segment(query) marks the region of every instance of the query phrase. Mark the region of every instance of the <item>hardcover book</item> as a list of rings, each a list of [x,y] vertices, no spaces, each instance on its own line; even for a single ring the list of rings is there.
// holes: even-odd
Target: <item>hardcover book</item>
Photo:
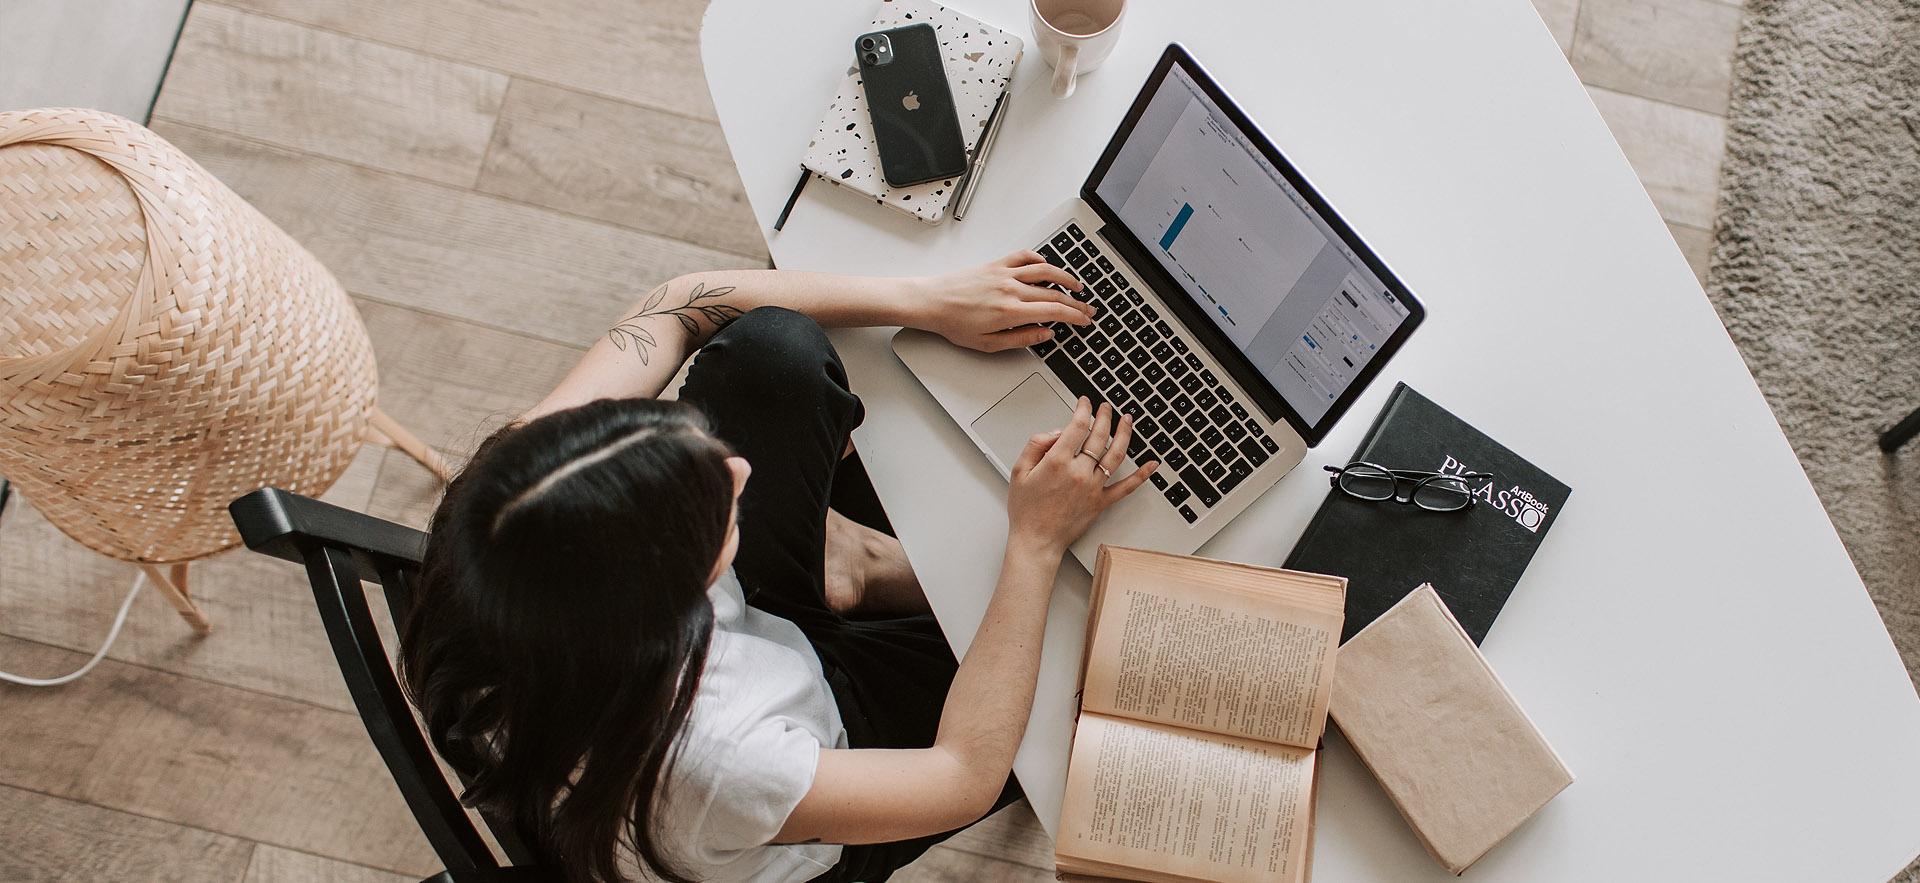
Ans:
[[[1056,846],[1056,864],[1064,879],[1096,878],[1181,883],[1185,881],[1306,881],[1310,871],[1318,753],[1334,676],[1345,583],[1335,577],[1103,545],[1096,563],[1082,678],[1082,692]]]
[[[929,0],[884,0],[867,30],[879,30],[919,23],[931,24],[936,30],[970,165],[996,101],[1009,85],[1024,45],[1019,37]],[[904,187],[890,187],[883,174],[858,66],[852,66],[809,143],[801,164],[819,180],[840,186],[934,225],[943,221],[959,177]],[[851,63],[853,49],[850,41],[846,49]]]
[[[1457,512],[1435,512],[1393,502],[1360,500],[1333,488],[1283,565],[1287,568],[1347,577],[1344,642],[1398,602],[1414,587],[1431,583],[1476,645],[1482,641],[1572,492],[1566,485],[1402,382],[1397,386],[1352,458],[1392,469],[1490,473],[1494,478],[1477,486],[1475,505]]]
[[[1329,714],[1406,820],[1424,847],[1451,873],[1461,874],[1573,782],[1573,776],[1430,587],[1423,585],[1341,647]]]

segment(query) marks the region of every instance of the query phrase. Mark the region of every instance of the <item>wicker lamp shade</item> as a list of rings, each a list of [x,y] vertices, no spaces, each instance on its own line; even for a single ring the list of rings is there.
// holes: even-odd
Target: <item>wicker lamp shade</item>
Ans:
[[[183,153],[141,125],[92,109],[48,109],[0,114],[0,471],[62,532],[101,554],[144,565],[186,562],[237,544],[226,504],[263,485],[317,495],[337,480],[368,435],[375,411],[376,368],[368,335],[344,289],[308,251]],[[204,632],[205,622],[177,584],[180,612]]]

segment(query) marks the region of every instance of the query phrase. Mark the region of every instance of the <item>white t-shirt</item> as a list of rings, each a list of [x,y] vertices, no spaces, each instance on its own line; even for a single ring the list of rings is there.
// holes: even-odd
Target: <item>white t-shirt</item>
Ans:
[[[681,751],[667,778],[667,797],[656,817],[656,840],[684,875],[708,881],[807,881],[825,872],[838,861],[842,847],[834,844],[770,844],[813,782],[821,748],[846,748],[846,731],[819,661],[806,637],[791,621],[746,605],[737,576],[729,569],[708,591],[716,620],[704,669],[680,743]],[[629,849],[621,857],[630,877],[653,879]]]

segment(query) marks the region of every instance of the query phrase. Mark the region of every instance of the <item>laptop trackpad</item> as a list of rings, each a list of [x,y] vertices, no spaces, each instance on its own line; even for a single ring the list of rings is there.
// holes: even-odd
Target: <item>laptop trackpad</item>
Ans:
[[[1003,476],[1009,475],[1031,436],[1065,426],[1071,416],[1073,408],[1036,372],[971,424],[973,432],[984,443]]]

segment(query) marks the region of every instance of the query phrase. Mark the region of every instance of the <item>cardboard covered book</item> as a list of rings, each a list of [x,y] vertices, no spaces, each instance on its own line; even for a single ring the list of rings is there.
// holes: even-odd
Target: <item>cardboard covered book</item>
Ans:
[[[1057,866],[1064,876],[1150,881],[1303,881],[1309,878],[1319,743],[1325,727],[1344,607],[1345,581],[1337,577],[1107,546],[1096,562],[1082,679],[1082,695],[1057,838]]]
[[[1450,873],[1461,874],[1573,782],[1573,775],[1511,695],[1432,586],[1424,584],[1371,623],[1342,647],[1329,713],[1425,847]]]

